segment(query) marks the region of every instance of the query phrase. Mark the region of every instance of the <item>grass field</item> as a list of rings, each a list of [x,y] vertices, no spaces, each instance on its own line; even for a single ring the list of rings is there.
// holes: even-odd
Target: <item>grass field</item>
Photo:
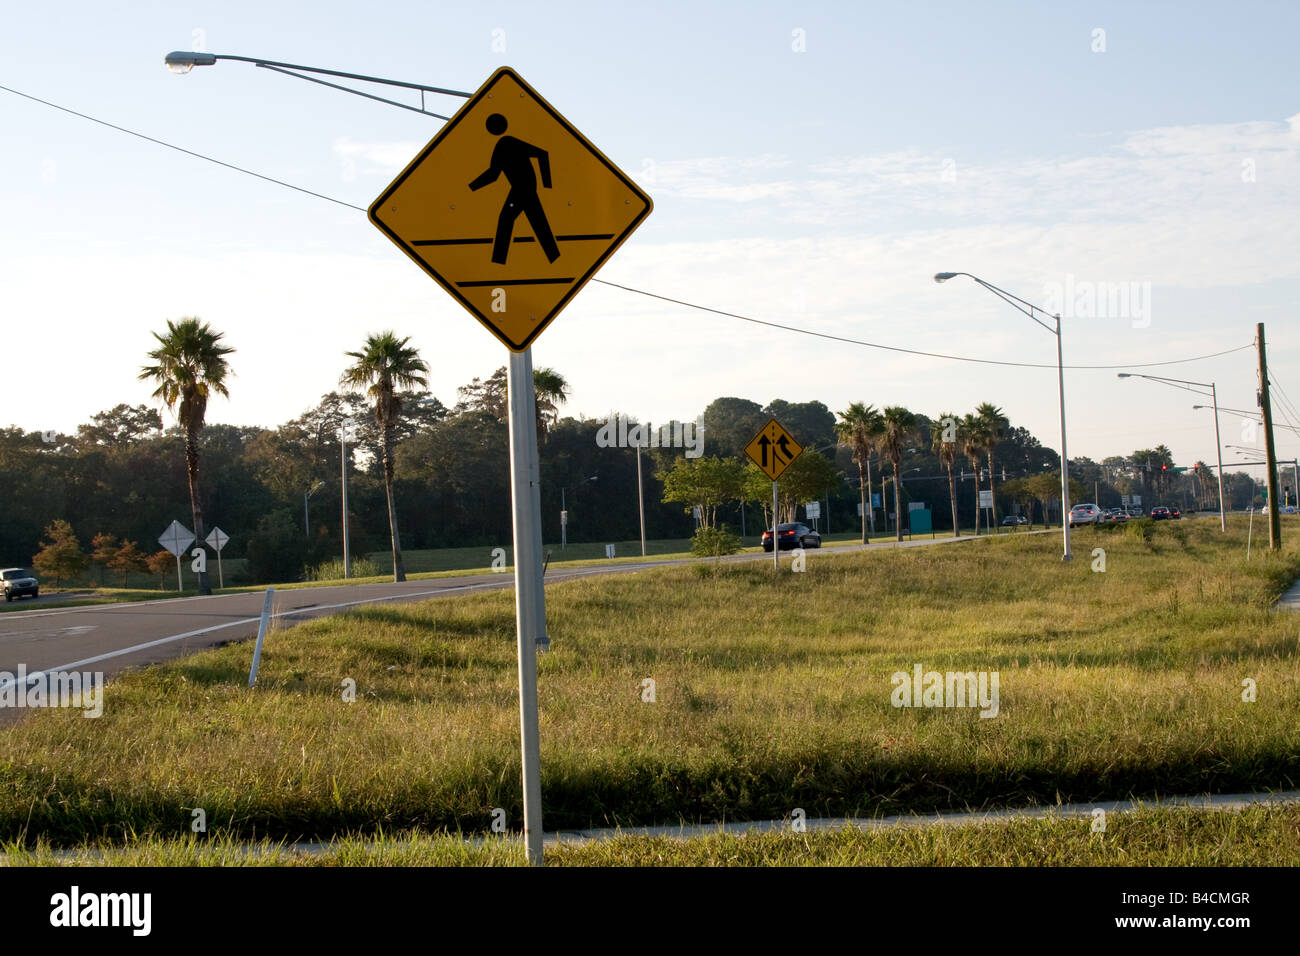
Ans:
[[[1076,534],[1077,561],[1061,564],[1057,537],[1024,535],[938,548],[808,556],[807,572],[705,562],[626,576],[584,579],[547,588],[552,652],[540,660],[542,766],[546,829],[780,818],[799,806],[812,818],[1298,787],[1300,776],[1300,680],[1296,618],[1273,611],[1270,604],[1300,573],[1297,549],[1244,559],[1244,521],[1222,536],[1209,521],[1106,530]],[[187,834],[193,808],[203,808],[212,836],[305,839],[413,830],[487,833],[494,807],[520,825],[513,597],[506,592],[359,610],[275,633],[268,639],[257,690],[245,688],[250,646],[230,646],[122,677],[108,686],[104,717],[86,721],[78,711],[39,710],[8,730],[0,766],[0,840],[61,846]],[[891,673],[923,669],[1000,672],[999,716],[984,720],[975,709],[893,707]],[[1095,573],[1092,547],[1106,548],[1106,571]],[[656,681],[655,702],[642,701],[644,679]],[[356,702],[343,701],[340,687],[355,679]],[[1258,687],[1254,703],[1241,699],[1247,677]]]
[[[547,848],[545,859],[549,866],[1238,866],[1293,866],[1300,857],[1300,806],[1279,806],[1230,811],[1151,809],[1109,816],[1105,833],[1092,833],[1091,820],[1060,817],[991,823],[862,830],[852,827],[803,833],[712,835],[690,839],[626,836],[581,845],[569,844]],[[522,844],[516,839],[491,838],[469,842],[457,835],[405,834],[342,838],[317,852],[297,852],[290,846],[268,840],[245,843],[226,837],[148,838],[123,845],[106,840],[59,852],[48,845],[0,845],[0,865],[29,866],[526,866]]]
[[[95,605],[196,595],[197,581],[188,560],[182,563],[182,591],[175,590],[176,576],[128,573],[125,586],[113,586],[121,577],[112,573],[101,576],[96,567],[73,579],[64,580],[58,589],[48,580],[42,580],[42,592],[61,599],[36,605],[24,600],[0,604],[0,613],[42,607]],[[413,580],[456,572],[487,571],[493,560],[492,547],[473,547],[405,550],[402,554],[408,577]],[[572,543],[562,549],[557,542],[544,545],[551,566],[607,563],[604,543]],[[213,592],[224,593],[259,590],[269,585],[239,583],[247,578],[245,558],[231,558],[224,560],[224,574],[231,586],[220,588],[215,560],[208,565]],[[646,558],[689,558],[690,539],[651,539],[646,542]],[[391,551],[377,551],[366,555],[381,571],[374,577],[352,577],[352,583],[391,580],[392,568]],[[616,563],[642,560],[640,540],[615,542]],[[860,543],[860,532],[846,531],[823,536],[827,548]],[[309,587],[342,582],[336,581],[276,582],[276,588]],[[752,536],[743,539],[745,552],[759,552],[762,539]],[[893,539],[882,533],[871,536],[873,542]],[[506,547],[507,563],[512,559],[513,547]],[[1015,529],[1000,529],[1000,533],[1015,533]]]

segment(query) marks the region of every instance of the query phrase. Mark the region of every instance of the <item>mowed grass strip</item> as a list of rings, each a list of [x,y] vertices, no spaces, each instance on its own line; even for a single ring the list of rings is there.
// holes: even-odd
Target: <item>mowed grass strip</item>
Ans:
[[[1300,620],[1270,609],[1273,600],[1300,572],[1295,550],[1244,560],[1244,526],[1223,537],[1208,521],[1157,527],[1150,539],[1127,530],[1076,534],[1077,561],[1063,565],[1053,536],[1008,536],[999,540],[839,556],[808,555],[807,571],[708,563],[558,584],[547,591],[553,651],[539,660],[545,829],[781,818],[797,807],[816,818],[1297,787],[1300,776]],[[506,591],[359,611],[271,633],[255,691],[246,687],[251,645],[230,646],[124,676],[107,687],[104,717],[87,720],[76,710],[34,711],[6,731],[0,765],[0,839],[75,845],[85,840],[186,835],[201,808],[210,834],[293,840],[412,829],[486,833],[498,806],[512,828],[521,825],[513,597]],[[1000,713],[986,720],[974,709],[894,708],[890,676],[916,664],[927,670],[1000,672]],[[1093,546],[1106,548],[1106,572],[1091,570]],[[644,679],[655,680],[655,703],[642,701]],[[1247,677],[1258,687],[1254,703],[1241,700]],[[356,681],[356,702],[344,701],[344,681]]]
[[[1132,866],[1136,867],[1209,866],[1293,866],[1300,857],[1300,807],[1289,805],[1238,810],[1146,809],[1108,816],[1105,833],[1093,833],[1091,819],[1056,816],[982,824],[910,826],[902,825],[865,830],[853,826],[802,833],[713,834],[692,838],[621,836],[585,844],[568,844],[547,848],[544,861],[551,866]],[[346,835],[320,851],[307,853],[268,839],[246,844],[229,837],[146,838],[124,846],[105,841],[58,852],[47,843],[0,845],[0,866],[525,866],[524,848],[518,839],[494,838],[472,841],[446,834],[403,833],[373,837]]]

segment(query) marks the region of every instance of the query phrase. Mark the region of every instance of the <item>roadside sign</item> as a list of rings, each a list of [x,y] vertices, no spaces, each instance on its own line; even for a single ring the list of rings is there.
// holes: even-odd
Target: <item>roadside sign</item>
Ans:
[[[820,501],[812,501],[805,503],[806,517],[810,519],[820,518]]]
[[[771,480],[776,481],[803,449],[788,431],[773,418],[760,431],[745,448],[746,454]]]
[[[181,555],[195,540],[195,535],[178,521],[174,520],[158,539],[160,545],[179,559]]]
[[[617,547],[613,544],[608,544],[605,546],[606,558],[615,558],[615,549]]]
[[[882,494],[874,492],[871,495],[873,509],[883,507],[882,500]]]
[[[864,512],[862,503],[860,501],[857,505],[857,513],[859,518],[863,517]]]
[[[989,509],[993,508],[993,491],[984,489],[979,491],[979,507],[983,509]]]
[[[1131,497],[1128,495],[1121,495],[1121,504],[1126,507],[1131,504]]]
[[[178,592],[183,591],[180,557],[195,540],[195,536],[189,529],[182,525],[177,520],[173,521],[158,539],[163,548],[174,555],[177,561],[177,570]]]
[[[222,550],[229,539],[228,535],[218,527],[214,527],[205,540],[217,553],[218,557],[219,577],[219,588],[224,589],[224,578],[221,555]]]
[[[925,502],[912,501],[908,503],[909,512],[913,511],[922,510],[926,508]]]
[[[1131,496],[1133,506],[1142,506],[1142,496],[1138,495]]]
[[[525,350],[652,210],[652,200],[513,70],[505,66],[497,70],[368,208],[370,221],[514,352]]]

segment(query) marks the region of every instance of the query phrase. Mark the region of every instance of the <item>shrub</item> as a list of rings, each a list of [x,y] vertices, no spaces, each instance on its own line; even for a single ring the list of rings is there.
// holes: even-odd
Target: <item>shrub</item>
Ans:
[[[286,510],[279,510],[264,516],[259,520],[256,531],[249,539],[247,547],[247,567],[252,578],[259,583],[288,582],[298,580],[301,575],[306,556],[307,544],[292,515]]]
[[[726,530],[725,526],[718,528],[705,527],[701,526],[696,532],[691,541],[691,553],[696,556],[703,557],[719,557],[726,554],[733,554],[741,550],[742,544],[740,537]]]
[[[337,558],[318,564],[308,569],[306,576],[309,581],[331,581],[344,579],[344,561],[340,558]],[[383,573],[375,562],[367,557],[352,558],[351,565],[351,576],[358,578],[379,576]]]

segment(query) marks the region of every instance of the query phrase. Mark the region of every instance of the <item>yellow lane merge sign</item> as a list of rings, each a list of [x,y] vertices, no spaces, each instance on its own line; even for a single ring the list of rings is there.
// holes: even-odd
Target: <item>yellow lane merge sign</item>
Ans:
[[[524,351],[653,209],[650,198],[511,69],[504,67],[496,71],[371,205],[369,219],[513,351]]]
[[[772,418],[745,448],[748,457],[774,481],[778,480],[780,476],[793,461],[804,449],[780,423]]]

